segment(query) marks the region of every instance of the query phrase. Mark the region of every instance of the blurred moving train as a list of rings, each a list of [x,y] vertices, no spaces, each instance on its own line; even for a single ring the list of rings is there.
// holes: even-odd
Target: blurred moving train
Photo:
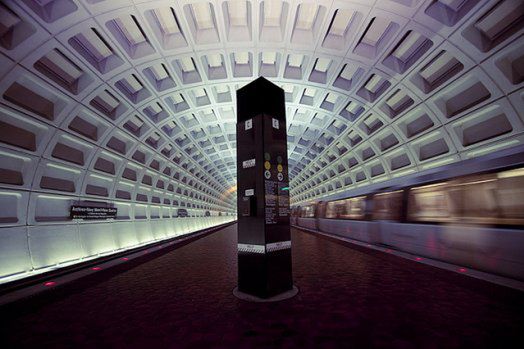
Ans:
[[[425,171],[411,176],[377,184],[367,189],[359,189],[328,197],[321,201],[292,207],[291,218],[292,225],[390,248],[405,252],[524,281],[524,147],[517,147],[492,156],[467,160],[433,170]]]

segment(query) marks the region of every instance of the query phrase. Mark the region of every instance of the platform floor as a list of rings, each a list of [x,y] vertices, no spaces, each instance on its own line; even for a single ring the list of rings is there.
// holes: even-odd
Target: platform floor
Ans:
[[[0,342],[2,348],[300,348],[486,348],[524,348],[524,293],[378,252],[364,250],[327,238],[292,229],[294,279],[301,292],[293,299],[276,303],[250,303],[235,298],[231,293],[236,284],[236,224],[126,270],[106,271],[88,282],[75,282],[26,301],[0,309],[2,320]]]

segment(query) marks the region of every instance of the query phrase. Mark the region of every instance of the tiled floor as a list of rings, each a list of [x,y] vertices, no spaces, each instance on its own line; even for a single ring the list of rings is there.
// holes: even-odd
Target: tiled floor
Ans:
[[[236,285],[236,224],[129,270],[106,274],[85,284],[70,285],[18,305],[0,309],[2,318],[0,347],[5,348],[262,348],[366,348],[370,347],[419,348],[524,348],[524,294],[463,276],[379,253],[352,248],[325,238],[294,230],[292,234],[295,283],[301,291],[294,299],[272,304],[249,303],[235,298],[231,291]]]

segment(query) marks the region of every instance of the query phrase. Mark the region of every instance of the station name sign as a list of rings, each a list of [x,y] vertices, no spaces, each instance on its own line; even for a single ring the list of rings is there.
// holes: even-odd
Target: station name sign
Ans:
[[[88,206],[72,205],[70,211],[70,219],[82,219],[86,220],[93,219],[97,219],[101,220],[108,219],[115,219],[117,214],[117,208],[109,207],[92,207]]]

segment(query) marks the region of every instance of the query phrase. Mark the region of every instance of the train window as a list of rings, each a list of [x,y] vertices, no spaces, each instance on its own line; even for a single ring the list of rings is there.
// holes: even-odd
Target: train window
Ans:
[[[444,221],[442,222],[449,221],[451,217],[450,214],[449,196],[447,190],[447,183],[438,183],[440,184],[435,184],[412,188],[409,191],[407,216],[408,214],[408,220],[417,221]]]
[[[450,182],[449,192],[450,202],[450,210],[455,217],[460,217],[462,221],[471,222],[486,223],[492,221],[497,215],[497,180],[496,175],[492,174],[482,175],[471,176]]]
[[[333,219],[337,218],[341,219],[364,220],[365,218],[366,196],[361,196],[342,200],[333,201],[325,203],[325,214],[322,209],[322,217]]]
[[[403,190],[398,191],[376,194],[373,198],[373,207],[372,220],[390,220],[399,221],[401,217],[402,197]]]
[[[498,186],[496,196],[501,219],[501,223],[524,226],[524,200],[521,198],[524,198],[524,168],[501,172],[497,174],[498,182]]]
[[[346,199],[346,210],[340,218],[351,219],[355,219],[364,220],[366,213],[366,196],[358,196],[350,199]]]
[[[524,168],[519,168],[517,169],[504,171],[497,174],[497,177],[500,179],[511,178],[520,178],[520,180],[524,179]]]
[[[317,203],[317,217],[320,218],[326,218],[327,203],[322,201]]]
[[[331,201],[333,202],[328,202],[326,208],[325,218],[337,218],[338,215],[337,210],[337,206],[339,205],[340,201]]]
[[[469,176],[447,182],[423,186],[410,189],[408,199],[408,220],[424,222],[451,222],[507,225],[505,224],[524,226],[524,203],[522,199],[524,195],[524,168],[513,170],[504,171],[494,174],[486,174]]]
[[[301,217],[306,218],[314,218],[315,216],[315,209],[314,211],[315,206],[313,205],[307,205],[309,206],[304,206],[302,209]]]

